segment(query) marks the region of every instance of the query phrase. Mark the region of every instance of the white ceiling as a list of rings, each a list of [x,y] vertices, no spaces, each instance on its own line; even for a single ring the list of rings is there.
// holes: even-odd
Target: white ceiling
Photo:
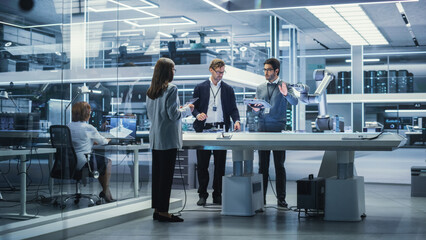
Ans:
[[[318,50],[325,49],[312,40],[316,39],[331,49],[347,49],[351,46],[304,8],[298,9],[240,13],[226,13],[201,0],[154,0],[161,7],[156,9],[143,9],[146,11],[163,17],[180,16],[185,16],[196,21],[195,25],[152,27],[145,28],[146,37],[158,30],[168,33],[172,32],[195,31],[208,26],[224,26],[233,32],[235,41],[252,41],[267,40],[269,36],[269,16],[274,14],[286,22],[295,26],[303,33],[299,35],[304,38],[306,49]],[[22,25],[43,24],[65,22],[70,22],[60,13],[69,12],[70,0],[37,0],[33,10],[29,12],[20,11],[16,1],[0,1],[0,21],[15,23]],[[362,7],[390,44],[386,48],[393,49],[403,47],[415,47],[414,43],[403,20],[394,3],[385,3],[381,4],[374,4],[362,5]],[[402,3],[413,30],[421,47],[426,45],[426,0],[420,0],[416,2],[410,2]],[[113,19],[120,19],[146,17],[147,15],[140,12],[130,11],[120,11],[118,12],[110,12],[96,15],[99,21],[103,19],[99,16],[106,16]],[[125,22],[113,23],[99,25],[100,30],[135,28]],[[84,8],[84,0],[73,0],[73,13],[78,12]],[[89,0],[89,4],[102,4],[106,6],[116,6],[106,0]],[[116,0],[127,5],[141,4],[140,0]],[[280,38],[285,39],[287,35],[283,34]],[[158,23],[158,18],[150,21]],[[91,20],[96,19],[93,13]],[[133,21],[141,25],[140,21]]]

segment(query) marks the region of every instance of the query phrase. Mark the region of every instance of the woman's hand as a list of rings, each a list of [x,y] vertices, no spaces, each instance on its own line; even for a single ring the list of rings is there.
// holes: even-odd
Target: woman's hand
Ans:
[[[191,110],[192,113],[194,109],[194,105],[192,104],[188,104],[188,106]]]

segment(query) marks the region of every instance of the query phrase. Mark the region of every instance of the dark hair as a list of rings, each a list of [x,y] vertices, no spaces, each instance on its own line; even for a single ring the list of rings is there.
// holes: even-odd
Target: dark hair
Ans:
[[[175,64],[174,63],[171,59],[167,58],[161,58],[156,62],[152,79],[151,84],[147,92],[147,96],[151,99],[155,99],[161,96],[163,92],[167,87],[169,82],[172,82],[173,78],[174,75],[173,70]]]
[[[271,65],[273,68],[275,72],[275,69],[278,69],[279,70],[277,75],[279,76],[280,70],[280,61],[278,59],[274,58],[271,58],[267,59],[264,63],[264,65],[267,64]]]
[[[212,68],[210,69],[217,70],[215,69],[220,68],[224,66],[225,66],[225,62],[221,59],[213,59],[211,62],[209,69]]]
[[[82,101],[83,102],[78,102],[73,105],[72,108],[72,121],[75,122],[83,121],[87,121],[90,116],[91,107],[89,103]]]

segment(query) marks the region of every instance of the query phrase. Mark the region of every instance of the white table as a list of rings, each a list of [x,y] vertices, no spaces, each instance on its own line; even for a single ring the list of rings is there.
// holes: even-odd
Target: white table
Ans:
[[[129,145],[96,145],[92,148],[95,150],[101,150],[110,152],[121,151],[133,151],[134,159],[133,180],[134,178],[134,197],[138,197],[139,195],[138,190],[139,192],[139,151],[145,149],[149,149],[151,145],[147,144],[131,144]]]
[[[262,181],[258,174],[253,173],[253,150],[325,150],[320,170],[318,175],[326,177],[326,195],[325,220],[342,221],[359,221],[365,212],[364,182],[362,177],[354,176],[354,151],[392,151],[405,143],[405,139],[397,134],[385,133],[376,138],[377,133],[246,133],[240,132],[222,135],[218,133],[191,133],[187,132],[182,135],[184,148],[207,149],[205,150],[228,149],[232,150],[233,170],[233,175],[224,177],[223,188],[222,214],[228,215],[247,216],[254,215],[256,210],[263,209],[263,195],[259,197],[263,190],[259,188],[258,180]],[[225,187],[228,182],[236,191],[245,187],[237,188],[238,184],[244,184],[249,187],[248,191],[238,192],[239,196],[246,193],[246,197],[241,198]],[[239,209],[231,209],[241,207],[243,201],[248,201],[245,208]]]
[[[56,148],[35,148],[31,149],[20,150],[8,149],[0,149],[0,156],[5,156],[9,157],[18,156],[20,157],[20,200],[21,206],[19,214],[1,214],[0,217],[5,218],[9,218],[14,219],[23,220],[36,217],[26,213],[26,168],[27,156],[46,154],[49,154],[49,162],[52,162],[53,156],[56,151]]]

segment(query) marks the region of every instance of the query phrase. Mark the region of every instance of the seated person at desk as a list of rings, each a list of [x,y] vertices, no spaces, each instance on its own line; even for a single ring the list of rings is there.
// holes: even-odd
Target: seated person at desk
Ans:
[[[80,169],[87,164],[85,153],[91,153],[93,145],[106,145],[110,140],[105,138],[99,134],[95,127],[94,127],[86,122],[90,119],[91,108],[88,102],[78,102],[72,106],[72,122],[68,124],[71,133],[72,141],[78,160],[76,168]],[[104,157],[104,156],[92,154],[90,161],[92,169],[96,165],[100,175],[98,179],[102,187],[102,192],[100,192],[99,197],[104,199],[107,202],[111,202],[115,201],[112,197],[109,187],[109,183],[111,174],[111,160]]]

